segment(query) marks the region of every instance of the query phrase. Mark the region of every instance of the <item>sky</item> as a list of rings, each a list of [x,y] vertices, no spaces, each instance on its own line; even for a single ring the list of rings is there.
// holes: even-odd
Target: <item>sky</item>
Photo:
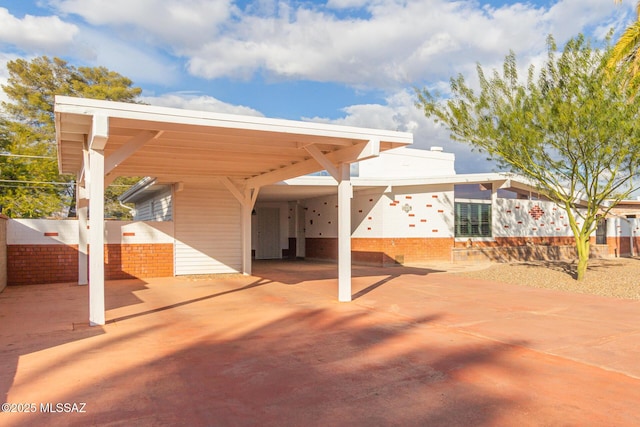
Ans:
[[[635,19],[635,0],[626,0],[616,6],[613,0],[506,1],[378,0],[277,1],[183,0],[0,0],[0,85],[7,80],[6,62],[20,58],[29,60],[42,55],[61,58],[74,66],[103,66],[132,79],[135,86],[143,88],[142,101],[152,105],[330,123],[413,132],[414,148],[427,149],[435,145],[455,154],[457,173],[494,172],[497,166],[465,144],[452,141],[446,129],[436,126],[416,105],[415,88],[426,88],[446,94],[450,78],[462,73],[471,83],[476,77],[476,64],[487,70],[501,67],[506,55],[513,51],[522,70],[545,59],[547,35],[552,34],[559,46],[581,32],[594,41],[602,41],[612,28],[616,36]]]

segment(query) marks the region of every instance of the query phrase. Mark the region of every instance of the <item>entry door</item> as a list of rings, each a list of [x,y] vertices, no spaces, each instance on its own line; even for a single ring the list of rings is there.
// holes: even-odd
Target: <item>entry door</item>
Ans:
[[[303,258],[305,257],[305,208],[301,205],[297,205],[296,208],[296,257]]]
[[[607,242],[606,227],[606,219],[604,218],[600,218],[597,223],[596,234],[596,244],[606,244]]]
[[[280,237],[280,212],[279,208],[256,208],[257,222],[257,230],[256,259],[274,259],[281,258]]]

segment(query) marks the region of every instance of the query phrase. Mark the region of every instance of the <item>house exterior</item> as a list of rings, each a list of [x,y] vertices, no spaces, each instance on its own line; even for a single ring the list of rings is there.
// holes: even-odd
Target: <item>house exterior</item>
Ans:
[[[129,203],[133,203],[135,207],[132,211],[134,221],[172,221],[173,217],[173,197],[171,185],[162,185],[156,184],[155,179],[148,177],[143,179],[124,193],[120,199],[125,200]]]
[[[250,275],[252,259],[304,257],[337,261],[338,301],[351,301],[351,263],[389,265],[441,261],[456,261],[570,257],[573,240],[563,211],[540,196],[523,179],[505,174],[455,174],[454,156],[437,148],[427,151],[402,148],[413,144],[413,135],[403,132],[194,111],[69,97],[55,97],[55,119],[60,173],[76,175],[77,221],[7,220],[7,284],[47,283],[69,281],[89,285],[89,324],[105,324],[104,288],[106,279],[237,272]],[[594,256],[618,256],[636,253],[638,225],[633,201],[605,221],[593,237]],[[135,205],[136,222],[104,221],[104,190],[117,176],[148,176],[123,197]]]
[[[457,262],[523,260],[535,258],[556,259],[573,257],[574,239],[564,211],[540,195],[522,178],[500,173],[455,174],[455,156],[436,147],[429,150],[400,148],[386,152],[375,158],[359,162],[356,168],[352,168],[351,247],[353,263],[377,265],[417,264],[438,261]],[[252,212],[252,256],[256,259],[302,258],[334,261],[337,257],[338,208],[335,179],[321,174],[296,178],[263,187]],[[592,240],[592,256],[604,257],[632,254],[637,226],[625,216],[618,215],[601,224]],[[142,185],[123,196],[123,201],[132,202],[148,187]],[[626,213],[635,208],[630,201]],[[190,273],[199,273],[196,267]],[[163,193],[158,193],[157,203]],[[136,202],[136,211],[141,210]]]
[[[54,110],[59,171],[76,176],[78,225],[77,248],[78,284],[89,284],[89,322],[93,325],[105,324],[104,288],[107,270],[104,211],[104,189],[119,176],[151,176],[160,184],[172,184],[171,194],[174,247],[174,274],[242,272],[251,275],[251,236],[252,212],[261,189],[277,182],[325,170],[336,180],[339,210],[338,245],[338,301],[351,301],[351,254],[350,221],[352,186],[349,173],[352,163],[377,156],[384,151],[412,144],[414,136],[407,132],[188,110],[101,100],[56,96]]]

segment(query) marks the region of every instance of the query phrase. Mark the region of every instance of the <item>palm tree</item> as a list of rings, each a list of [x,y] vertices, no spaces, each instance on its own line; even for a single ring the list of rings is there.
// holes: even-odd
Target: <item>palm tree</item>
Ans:
[[[637,19],[632,23],[626,29],[614,46],[611,57],[608,63],[610,69],[617,69],[621,64],[629,65],[627,82],[630,88],[634,91],[640,87],[640,0],[636,5],[636,15]],[[613,0],[619,4],[623,0]]]

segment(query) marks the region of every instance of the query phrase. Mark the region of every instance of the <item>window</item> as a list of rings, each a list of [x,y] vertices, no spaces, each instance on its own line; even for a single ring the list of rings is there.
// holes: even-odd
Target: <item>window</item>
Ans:
[[[455,237],[491,237],[491,203],[460,202],[455,202]]]

